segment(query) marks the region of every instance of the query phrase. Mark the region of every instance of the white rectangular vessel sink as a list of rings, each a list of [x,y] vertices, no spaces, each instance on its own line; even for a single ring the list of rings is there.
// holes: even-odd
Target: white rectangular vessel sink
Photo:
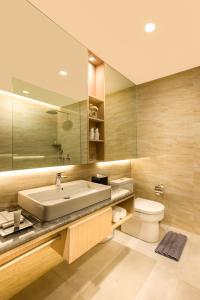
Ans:
[[[103,185],[87,181],[81,180],[78,180],[62,184],[62,190],[57,192],[55,185],[38,188],[31,189],[18,192],[18,204],[24,209],[29,212],[43,221],[49,221],[57,218],[71,213],[87,207],[107,199],[111,199],[111,190],[110,186]]]

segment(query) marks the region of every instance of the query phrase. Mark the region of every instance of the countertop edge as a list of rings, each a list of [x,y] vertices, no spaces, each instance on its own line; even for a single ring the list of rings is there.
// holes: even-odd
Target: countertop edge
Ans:
[[[108,206],[112,206],[113,204],[122,202],[127,200],[132,197],[134,197],[134,194],[130,194],[123,198],[114,200],[110,199],[105,200],[98,203],[90,206],[81,210],[59,218],[49,222],[43,222],[45,223],[39,222],[35,224],[34,224],[32,228],[23,230],[22,232],[16,233],[5,238],[1,238],[0,243],[0,255],[1,255],[22,245],[39,237],[66,225],[92,213]]]

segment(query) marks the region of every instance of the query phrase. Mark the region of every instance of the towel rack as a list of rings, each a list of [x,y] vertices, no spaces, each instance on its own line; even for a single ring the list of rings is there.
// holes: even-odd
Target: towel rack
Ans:
[[[1,266],[0,267],[0,271],[1,271],[9,267],[25,258],[38,251],[44,248],[45,247],[50,245],[57,240],[61,239],[61,237],[62,236],[58,235],[48,241],[36,247],[13,259],[6,263]]]

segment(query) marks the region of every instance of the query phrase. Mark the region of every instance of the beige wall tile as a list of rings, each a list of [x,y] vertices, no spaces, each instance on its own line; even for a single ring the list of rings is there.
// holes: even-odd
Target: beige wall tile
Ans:
[[[105,160],[111,160],[116,159],[118,160],[123,159],[132,158],[136,157],[136,144],[137,126],[136,103],[136,86],[132,86],[134,87],[127,88],[118,92],[113,93],[106,95],[105,104],[106,104],[105,115]]]
[[[164,222],[191,231],[200,233],[200,199],[199,195],[200,189],[200,175],[199,171],[200,167],[200,101],[200,67],[137,86],[138,127],[138,155],[139,159],[132,162],[133,168],[133,174],[136,184],[136,195],[163,202],[166,207],[165,217]],[[163,197],[156,197],[154,193],[154,185],[162,183],[167,187]]]

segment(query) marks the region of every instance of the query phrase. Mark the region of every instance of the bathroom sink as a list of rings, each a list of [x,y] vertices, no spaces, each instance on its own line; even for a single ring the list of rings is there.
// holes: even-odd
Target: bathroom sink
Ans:
[[[18,192],[18,204],[24,209],[29,212],[43,221],[49,221],[57,218],[71,213],[87,207],[107,199],[111,199],[111,190],[110,186],[103,185],[83,180],[78,180],[62,184],[62,190],[57,191],[55,185],[38,188],[31,189]]]

